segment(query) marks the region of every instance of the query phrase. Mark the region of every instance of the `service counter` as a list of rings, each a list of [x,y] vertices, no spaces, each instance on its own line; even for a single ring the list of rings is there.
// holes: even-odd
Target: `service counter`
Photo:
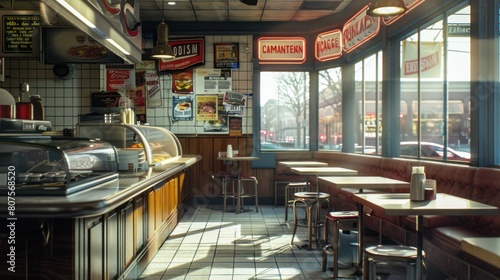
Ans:
[[[186,201],[190,198],[190,188],[184,184],[192,166],[201,160],[200,156],[183,155],[175,160],[148,170],[143,176],[119,176],[119,179],[67,195],[39,195],[35,196],[23,195],[8,201],[6,196],[2,197],[0,204],[0,217],[3,221],[0,230],[0,261],[3,265],[0,271],[0,279],[137,279],[183,215]]]

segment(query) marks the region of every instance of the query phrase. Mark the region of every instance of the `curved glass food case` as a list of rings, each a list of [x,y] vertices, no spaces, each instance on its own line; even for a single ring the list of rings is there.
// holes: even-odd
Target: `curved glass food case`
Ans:
[[[170,131],[164,128],[144,125],[134,125],[114,123],[99,124],[91,123],[81,123],[77,125],[77,136],[102,140],[111,143],[117,150],[119,161],[119,169],[120,175],[125,174],[141,174],[148,170],[149,167],[155,168],[179,159],[182,155],[182,150],[181,145],[177,137]]]
[[[7,137],[1,136],[0,141],[0,161],[1,175],[7,177],[1,180],[8,183],[0,189],[5,191],[15,183],[16,195],[68,195],[83,190],[99,186],[118,187],[118,160],[116,150],[112,145],[104,141],[70,137],[30,136],[15,136]]]

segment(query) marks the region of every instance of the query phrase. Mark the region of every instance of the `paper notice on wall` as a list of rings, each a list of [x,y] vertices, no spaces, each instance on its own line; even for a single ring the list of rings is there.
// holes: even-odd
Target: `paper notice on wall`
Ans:
[[[232,87],[232,83],[231,70],[221,69],[196,69],[195,76],[196,84],[195,88],[197,94],[209,94],[218,93],[222,94],[227,91],[231,91]]]
[[[230,116],[228,117],[229,129],[229,135],[232,136],[241,136],[242,134],[242,117],[236,116]]]
[[[147,106],[150,107],[160,107],[162,104],[162,99],[160,85],[159,78],[156,71],[146,71],[145,74],[145,86],[147,94]]]

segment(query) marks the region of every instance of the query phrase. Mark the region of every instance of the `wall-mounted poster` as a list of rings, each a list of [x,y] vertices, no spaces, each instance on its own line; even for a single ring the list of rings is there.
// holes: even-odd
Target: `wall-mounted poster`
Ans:
[[[215,43],[214,46],[214,68],[239,68],[239,47],[238,43]]]
[[[197,107],[196,116],[196,120],[199,121],[214,121],[218,120],[218,96],[216,95],[197,95],[196,98],[196,109]]]
[[[131,90],[135,90],[136,84],[136,79],[134,65],[106,65],[106,91],[118,91],[123,88],[127,89],[127,91]]]
[[[242,117],[238,116],[230,116],[228,117],[229,129],[229,135],[232,136],[241,136],[242,134]]]
[[[224,70],[220,69],[195,69],[195,78],[196,84],[195,86],[197,94],[203,94],[224,93],[231,90],[232,88],[231,70],[229,69]]]
[[[172,73],[172,90],[174,93],[181,94],[186,94],[193,93],[193,69],[189,69],[189,70],[177,72]]]
[[[193,99],[192,95],[184,95],[182,96],[173,96],[173,120],[175,121],[188,120],[192,120],[193,118]]]

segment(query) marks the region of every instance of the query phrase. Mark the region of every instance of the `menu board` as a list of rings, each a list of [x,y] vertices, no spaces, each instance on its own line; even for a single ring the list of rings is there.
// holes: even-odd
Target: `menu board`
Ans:
[[[5,54],[32,54],[34,49],[34,42],[33,37],[38,38],[35,33],[38,32],[40,25],[40,16],[32,14],[7,14],[2,16],[2,52]]]

